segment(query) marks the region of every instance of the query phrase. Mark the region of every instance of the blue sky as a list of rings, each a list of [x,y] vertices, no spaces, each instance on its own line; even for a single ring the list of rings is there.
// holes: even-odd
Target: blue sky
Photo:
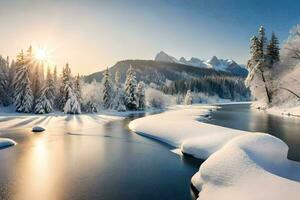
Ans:
[[[260,25],[264,25],[269,35],[274,30],[282,42],[288,35],[290,28],[300,22],[300,3],[296,0],[275,1],[267,0],[197,0],[113,0],[109,1],[93,0],[80,1],[76,0],[59,0],[1,0],[0,11],[1,36],[0,41],[0,54],[13,57],[21,48],[25,48],[30,44],[38,46],[47,46],[51,51],[53,62],[60,66],[69,61],[73,71],[86,74],[103,69],[107,66],[111,66],[120,59],[153,59],[156,53],[162,50],[176,57],[184,56],[188,58],[192,56],[207,59],[214,55],[223,58],[231,58],[240,63],[245,63],[249,55],[249,39],[257,30]]]

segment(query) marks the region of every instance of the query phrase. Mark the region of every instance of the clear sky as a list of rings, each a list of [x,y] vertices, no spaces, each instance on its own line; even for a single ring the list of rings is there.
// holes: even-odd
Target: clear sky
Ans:
[[[300,0],[287,0],[281,1],[263,0],[121,0],[0,0],[0,22],[1,26],[0,43],[0,54],[14,57],[21,48],[26,48],[31,44],[37,46],[47,46],[51,51],[52,60],[60,67],[68,61],[74,73],[88,74],[111,66],[121,59],[153,59],[156,53],[162,50],[176,57],[184,56],[188,58],[192,56],[207,59],[214,55],[223,58],[233,59],[240,63],[246,63],[249,52],[249,39],[257,30],[260,25],[264,25],[269,33],[274,30],[282,42],[287,36],[290,28],[300,22]]]

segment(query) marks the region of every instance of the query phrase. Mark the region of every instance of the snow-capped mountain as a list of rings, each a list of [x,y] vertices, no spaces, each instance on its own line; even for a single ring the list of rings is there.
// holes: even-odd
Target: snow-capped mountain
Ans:
[[[193,66],[195,67],[206,68],[211,68],[219,71],[223,71],[228,72],[234,75],[242,76],[246,76],[248,73],[247,69],[246,69],[241,65],[238,64],[234,61],[230,59],[220,59],[215,56],[214,56],[210,59],[205,61],[198,58],[193,57],[189,60],[188,60],[183,57],[182,57],[178,60],[174,57],[169,55],[162,51],[156,55],[155,60],[156,61],[162,62],[175,63]]]

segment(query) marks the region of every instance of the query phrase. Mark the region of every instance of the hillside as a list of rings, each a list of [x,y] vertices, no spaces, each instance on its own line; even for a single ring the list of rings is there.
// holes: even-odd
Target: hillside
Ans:
[[[211,68],[202,68],[176,63],[166,62],[162,62],[150,60],[123,60],[125,61],[120,61],[110,68],[110,73],[114,79],[115,72],[119,71],[121,75],[121,82],[125,82],[126,72],[131,64],[136,72],[137,81],[141,80],[148,84],[152,82],[152,83],[161,84],[165,83],[167,80],[173,81],[185,79],[198,78],[206,76],[232,76],[230,73],[216,70]],[[103,70],[83,77],[86,82],[90,82],[94,80],[101,81],[103,75]]]

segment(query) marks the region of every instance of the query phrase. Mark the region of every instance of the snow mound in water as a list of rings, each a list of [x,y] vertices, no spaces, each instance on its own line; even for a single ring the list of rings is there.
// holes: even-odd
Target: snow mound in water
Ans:
[[[0,138],[0,148],[3,148],[15,145],[18,144],[16,142],[10,139],[6,138]]]
[[[163,113],[149,116],[137,119],[130,122],[129,127],[133,131],[145,136],[153,138],[169,144],[177,148],[181,148],[182,152],[192,155],[197,158],[206,159],[213,153],[219,149],[231,139],[243,133],[247,133],[247,132],[223,127],[204,123],[196,120],[202,117],[207,116],[210,111],[216,108],[215,106],[178,106],[173,110]]]
[[[287,159],[288,146],[279,139],[267,134],[259,133],[249,133],[240,135],[231,140],[218,151],[210,156],[201,166],[199,171],[192,177],[192,183],[200,192],[198,199],[208,199],[212,200],[217,199],[230,200],[234,199],[253,200],[261,200],[270,199],[275,200],[290,199],[298,199],[300,195],[300,163],[295,162]]]
[[[41,132],[45,131],[45,128],[44,128],[40,126],[36,126],[32,128],[32,132]]]

